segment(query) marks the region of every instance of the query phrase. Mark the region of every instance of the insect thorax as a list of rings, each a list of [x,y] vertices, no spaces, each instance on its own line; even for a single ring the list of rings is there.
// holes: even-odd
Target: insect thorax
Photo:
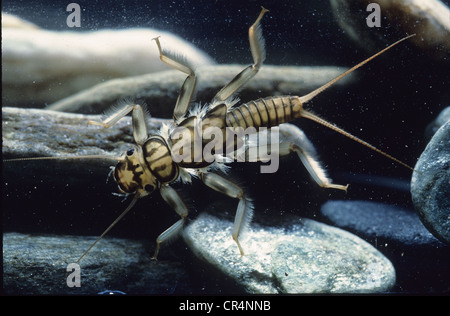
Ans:
[[[179,172],[179,168],[172,158],[170,150],[164,138],[158,135],[151,135],[142,147],[143,151],[143,156],[147,165],[151,172],[156,178],[160,183],[169,183],[176,180],[178,177]]]
[[[225,144],[224,138],[226,125],[225,120],[227,109],[226,104],[219,104],[205,112],[190,116],[181,121],[168,135],[168,142],[170,146],[173,158],[179,166],[186,168],[203,168],[212,164],[215,160],[214,156],[216,152],[216,149],[221,151]]]

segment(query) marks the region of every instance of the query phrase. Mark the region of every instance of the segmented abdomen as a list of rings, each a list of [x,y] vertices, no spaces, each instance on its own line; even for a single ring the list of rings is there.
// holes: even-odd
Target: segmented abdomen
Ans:
[[[241,127],[245,129],[249,127],[253,127],[257,128],[261,127],[265,127],[269,128],[284,123],[291,121],[300,116],[300,112],[302,108],[302,104],[298,99],[298,97],[284,96],[278,97],[269,97],[252,101],[231,109],[226,115],[226,123],[228,127]]]

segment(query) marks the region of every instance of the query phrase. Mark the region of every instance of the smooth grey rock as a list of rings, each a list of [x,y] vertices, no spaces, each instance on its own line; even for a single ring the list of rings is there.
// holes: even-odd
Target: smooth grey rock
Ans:
[[[450,245],[450,143],[450,121],[447,121],[434,135],[421,155],[415,166],[416,172],[413,173],[411,183],[411,193],[414,206],[425,226],[439,239]]]
[[[405,208],[387,204],[368,201],[355,201],[335,200],[326,202],[321,208],[321,213],[336,226],[349,230],[364,238],[379,239],[380,243],[385,242],[396,242],[401,244],[403,248],[408,247],[418,247],[426,245],[430,247],[445,247],[445,245],[436,239],[424,226],[414,211]]]
[[[101,113],[119,100],[124,99],[134,99],[141,100],[147,103],[149,109],[153,116],[171,118],[173,114],[173,110],[182,84],[187,76],[176,69],[152,74],[111,80],[97,85],[49,105],[47,109],[67,112],[90,113]],[[240,90],[238,96],[244,102],[267,96],[288,94],[300,96],[309,92],[340,74],[343,70],[337,67],[322,66],[318,67],[304,67],[263,65],[259,73]],[[214,65],[198,67],[195,71],[198,78],[197,83],[195,101],[203,104],[211,101],[215,94],[248,65]],[[354,76],[350,76],[338,82],[337,85],[349,84]]]
[[[106,291],[118,294],[161,294],[190,293],[190,289],[186,271],[182,264],[171,261],[157,261],[151,260],[151,251],[145,243],[133,240],[105,237],[80,261],[80,287],[68,287],[67,279],[73,270],[66,271],[69,263],[74,263],[85,250],[89,247],[96,237],[49,235],[40,235],[13,233],[3,233],[3,289],[6,295],[91,295],[102,294]]]
[[[426,229],[414,209],[370,201],[355,201],[336,200],[325,203],[321,208],[321,212],[326,222],[349,231],[369,242],[392,261],[396,269],[396,287],[391,291],[402,293],[443,293],[448,292],[450,273],[449,269],[450,263],[449,246],[436,238]]]
[[[148,28],[116,29],[106,29],[87,32],[65,31],[54,31],[37,28],[23,27],[29,24],[25,21],[13,23],[9,16],[4,26],[2,21],[2,104],[9,106],[25,106],[42,107],[77,92],[109,79],[153,73],[170,68],[160,60],[157,46],[151,39],[161,35],[161,45],[166,50],[183,53],[187,62],[196,66],[214,64],[212,58],[188,42],[173,34],[160,30]]]
[[[450,42],[448,39],[450,35],[450,21],[448,17],[450,13],[449,9],[445,4],[438,0],[381,0],[374,2],[370,0],[330,0],[331,5],[337,22],[350,38],[356,42],[360,47],[373,51],[382,43],[392,42],[410,34],[416,34],[416,36],[408,40],[416,50],[423,52],[431,58],[443,65],[449,66],[448,60],[450,48]],[[378,27],[369,27],[366,22],[366,18],[373,12],[373,9],[367,11],[367,6],[371,3],[377,3],[380,7],[381,28],[389,29],[389,32],[377,32],[373,30]]]
[[[205,214],[201,214],[197,219],[186,228],[183,235],[185,240],[196,255],[204,260],[211,266],[220,271],[240,285],[247,293],[345,293],[380,292],[389,290],[395,283],[395,271],[390,261],[365,241],[345,231],[308,219],[302,219],[288,227],[281,228],[263,227],[256,224],[251,225],[240,241],[245,253],[243,257],[239,254],[238,247],[231,237],[232,225],[231,221]]]

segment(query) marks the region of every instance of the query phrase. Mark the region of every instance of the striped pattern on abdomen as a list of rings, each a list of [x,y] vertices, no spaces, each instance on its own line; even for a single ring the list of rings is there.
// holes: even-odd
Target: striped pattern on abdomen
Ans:
[[[298,98],[299,97],[283,96],[278,97],[269,97],[252,101],[231,109],[226,115],[226,122],[228,127],[241,127],[245,129],[249,127],[253,127],[257,128],[261,127],[265,127],[269,128],[275,126],[291,121],[300,116],[302,105]]]

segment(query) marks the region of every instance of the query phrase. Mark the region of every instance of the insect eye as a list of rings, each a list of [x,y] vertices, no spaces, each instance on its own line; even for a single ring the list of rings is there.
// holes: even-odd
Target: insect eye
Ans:
[[[129,156],[133,155],[134,151],[134,149],[130,149],[126,152],[127,156]]]
[[[154,191],[155,187],[154,189],[154,186],[148,184],[146,185],[145,186],[145,190],[150,193]]]

